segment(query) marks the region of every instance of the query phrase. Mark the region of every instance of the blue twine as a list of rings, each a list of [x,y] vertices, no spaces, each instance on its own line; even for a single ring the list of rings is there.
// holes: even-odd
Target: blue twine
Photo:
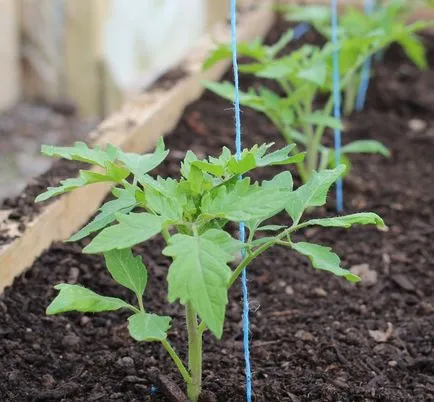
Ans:
[[[238,67],[237,58],[237,45],[236,22],[236,0],[231,0],[231,39],[232,57],[235,92],[235,98],[234,103],[235,109],[236,155],[238,161],[241,157],[241,125],[240,112],[239,89]],[[251,373],[249,342],[249,304],[248,299],[247,276],[246,269],[244,269],[242,273],[243,312],[243,343],[245,366],[246,390],[246,398],[247,402],[251,402],[252,396]],[[245,242],[245,227],[244,222],[240,222],[239,227],[240,237],[239,235],[240,241]],[[242,253],[242,257],[245,258],[245,251],[243,248]]]
[[[300,39],[303,36],[311,29],[310,25],[308,23],[302,22],[304,23],[300,23],[294,28],[293,33],[293,39],[296,40]]]
[[[152,396],[155,396],[159,391],[159,390],[155,385],[151,384],[149,392]]]
[[[370,56],[365,62],[362,68],[361,82],[359,88],[356,101],[356,111],[361,111],[364,106],[369,85],[372,60]],[[365,14],[370,14],[373,12],[375,0],[365,0],[364,8]]]
[[[334,112],[334,118],[341,120],[341,99],[340,84],[339,61],[338,36],[338,11],[337,0],[331,0],[332,37],[332,42],[335,47],[333,54],[333,90]],[[336,166],[340,165],[341,155],[341,132],[340,128],[334,128],[334,136],[335,156]],[[336,203],[337,211],[340,212],[343,210],[343,185],[342,180],[340,177],[336,183]]]

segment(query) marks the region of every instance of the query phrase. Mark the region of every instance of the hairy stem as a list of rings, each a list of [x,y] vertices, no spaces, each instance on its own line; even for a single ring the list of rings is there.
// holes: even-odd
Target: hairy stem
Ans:
[[[202,331],[199,331],[196,312],[190,303],[186,303],[186,316],[188,336],[188,364],[191,377],[191,381],[187,383],[187,395],[192,402],[197,402],[201,393],[202,371]]]

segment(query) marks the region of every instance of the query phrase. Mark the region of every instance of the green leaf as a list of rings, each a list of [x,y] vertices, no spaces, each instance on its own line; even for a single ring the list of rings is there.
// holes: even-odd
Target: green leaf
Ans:
[[[327,127],[335,129],[343,129],[343,126],[340,120],[336,118],[329,115],[325,115],[324,112],[318,111],[320,112],[315,112],[309,115],[305,115],[301,116],[301,121],[306,124],[321,126]]]
[[[319,63],[307,68],[303,68],[297,75],[298,78],[302,79],[317,85],[321,87],[325,84],[327,76],[327,65],[324,63]]]
[[[331,272],[332,273],[337,276],[343,277],[351,282],[356,282],[360,281],[360,278],[349,271],[340,267],[340,257],[330,250],[331,248],[311,243],[303,242],[298,243],[292,243],[292,248],[301,254],[307,256],[310,260],[314,268]]]
[[[243,174],[255,168],[257,164],[254,154],[250,152],[242,154],[240,159],[233,157],[228,161],[227,167],[232,174],[239,175]]]
[[[195,161],[190,164],[200,169],[201,171],[212,174],[216,177],[220,177],[223,176],[224,172],[224,168],[223,166],[204,161],[200,160],[199,161]]]
[[[288,21],[293,21],[306,22],[314,24],[321,24],[321,25],[330,23],[330,7],[318,5],[308,6],[306,5],[294,6],[282,6],[285,13],[285,19]]]
[[[136,205],[136,199],[134,194],[130,191],[123,189],[117,189],[119,198],[117,199],[106,202],[100,209],[101,213],[96,216],[92,221],[71,237],[68,241],[77,241],[105,227],[116,220],[116,213],[120,212],[123,213],[129,213]]]
[[[48,187],[47,191],[37,196],[34,202],[41,202],[58,195],[71,191],[89,184],[92,184],[102,182],[120,182],[129,175],[128,171],[120,167],[116,166],[110,162],[106,162],[106,166],[110,171],[110,173],[105,174],[88,170],[80,170],[78,178],[69,178],[61,181],[59,187]]]
[[[61,313],[74,311],[83,312],[93,312],[114,311],[123,308],[134,310],[132,306],[120,299],[111,297],[102,296],[88,289],[78,285],[63,284],[59,284],[54,287],[59,293],[47,308],[46,313],[48,315],[52,315]]]
[[[42,154],[47,156],[79,161],[101,166],[101,167],[105,167],[106,162],[114,160],[116,156],[116,148],[112,146],[107,147],[107,151],[103,151],[100,147],[96,147],[93,149],[89,148],[84,142],[76,142],[73,147],[61,147],[46,145],[42,145],[41,150]]]
[[[140,155],[135,153],[126,153],[119,150],[118,154],[118,158],[139,180],[148,172],[152,170],[162,163],[167,156],[170,150],[165,150],[164,140],[161,137],[154,152],[152,153]]]
[[[90,244],[83,249],[83,252],[88,254],[105,252],[116,249],[118,250],[132,247],[149,239],[157,234],[161,231],[164,222],[164,218],[147,213],[130,213],[127,215],[121,214],[117,214],[118,224],[106,228],[95,237]]]
[[[256,158],[257,160],[257,166],[261,167],[270,166],[281,165],[285,165],[289,164],[296,163],[303,161],[306,153],[298,153],[294,155],[290,155],[294,148],[295,148],[295,144],[290,144],[280,149],[275,151]]]
[[[206,88],[219,96],[232,102],[234,101],[234,96],[235,92],[234,85],[227,81],[222,82],[218,82],[204,81],[203,84]],[[241,91],[239,92],[240,98],[240,104],[251,108],[258,111],[265,111],[264,104],[265,102],[263,98],[259,96],[253,91],[245,92]]]
[[[138,297],[142,297],[147,283],[147,270],[145,265],[144,265],[140,256],[133,256],[131,249],[125,249],[121,250],[112,250],[104,253],[105,260],[107,268],[116,282],[134,292]]]
[[[265,225],[260,227],[259,228],[258,226],[257,231],[278,231],[282,229],[286,229],[286,226],[278,225]]]
[[[319,172],[313,172],[310,180],[288,196],[286,207],[287,212],[292,218],[293,222],[298,223],[305,209],[311,207],[324,205],[326,202],[328,192],[332,184],[342,175],[345,170],[345,165],[341,165],[332,170],[323,170]]]
[[[380,154],[386,157],[390,157],[390,152],[383,144],[378,141],[374,140],[357,140],[359,141],[354,141],[346,145],[341,148],[341,154],[356,153],[363,153],[376,154]]]
[[[348,228],[355,224],[365,225],[372,224],[376,225],[379,228],[385,228],[384,221],[377,214],[369,212],[365,212],[361,213],[357,213],[348,215],[329,218],[314,219],[304,222],[303,225],[317,225],[325,227],[337,227]]]
[[[290,29],[279,38],[278,41],[273,44],[273,45],[268,47],[267,51],[269,55],[270,58],[273,58],[278,55],[278,53],[286,47],[286,45],[292,41],[294,37],[294,31]]]
[[[35,200],[36,203],[42,202],[47,200],[53,197],[73,190],[83,186],[86,184],[81,177],[77,178],[71,178],[60,181],[60,186],[56,187],[48,187],[47,191],[38,195]]]
[[[167,316],[160,316],[153,314],[140,312],[133,315],[128,318],[128,328],[130,336],[137,341],[164,341],[167,337],[167,331],[169,330],[171,318]]]
[[[251,186],[249,178],[246,178],[237,182],[232,189],[228,189],[224,186],[220,187],[213,198],[209,192],[202,199],[202,203],[201,207],[202,213],[227,219],[233,221],[248,221],[256,219],[264,219],[282,210],[286,203],[286,198],[290,194],[290,190],[285,190],[278,188],[266,188],[262,189],[257,186]]]
[[[225,308],[228,301],[227,292],[227,286],[231,273],[227,263],[235,258],[231,252],[233,247],[229,245],[226,235],[222,235],[221,230],[212,229],[200,235],[191,236],[182,234],[177,234],[171,237],[169,245],[163,250],[163,254],[172,257],[173,261],[169,269],[168,278],[169,287],[168,292],[169,303],[179,298],[182,304],[190,303],[214,335],[218,338],[222,336]],[[230,244],[235,244],[232,240]]]
[[[397,41],[401,46],[409,59],[418,67],[423,70],[425,70],[428,68],[428,64],[426,55],[426,51],[424,46],[420,39],[416,35],[408,34],[406,35],[401,35]]]
[[[263,60],[266,56],[266,47],[262,45],[261,40],[256,40],[249,42],[242,42],[238,43],[237,48],[237,54],[240,56],[250,57],[251,58],[259,61]],[[232,54],[231,50],[231,46],[228,44],[221,44],[215,49],[205,61],[202,66],[203,70],[207,70],[220,61],[230,59]]]
[[[165,221],[170,222],[174,222],[182,220],[183,210],[183,206],[186,202],[185,197],[181,193],[175,194],[173,196],[161,194],[154,190],[150,188],[145,188],[146,200],[147,207],[162,217]]]
[[[267,188],[271,189],[275,189],[277,188],[287,190],[292,190],[293,186],[293,181],[291,173],[289,171],[285,171],[278,174],[268,181],[263,181],[262,184],[262,188],[267,189]]]

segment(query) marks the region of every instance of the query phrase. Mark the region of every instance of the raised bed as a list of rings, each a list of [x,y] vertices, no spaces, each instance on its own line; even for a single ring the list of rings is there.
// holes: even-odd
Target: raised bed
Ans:
[[[375,273],[371,280],[356,286],[309,269],[306,261],[282,249],[263,255],[249,269],[250,280],[253,387],[256,401],[428,401],[434,399],[434,354],[433,350],[434,310],[433,290],[434,190],[432,151],[434,147],[434,103],[432,84],[434,80],[434,49],[432,36],[426,36],[431,70],[422,73],[408,63],[401,53],[393,48],[386,54],[384,64],[377,67],[377,76],[372,82],[365,111],[350,118],[343,140],[370,138],[382,141],[393,152],[390,159],[374,156],[354,157],[352,175],[345,183],[345,202],[347,211],[374,210],[384,218],[390,229],[387,233],[370,228],[358,228],[349,232],[309,230],[303,235],[317,243],[334,245],[346,266],[361,264]],[[86,317],[74,314],[47,318],[43,312],[55,293],[51,285],[63,281],[78,282],[104,294],[128,298],[129,294],[111,281],[100,256],[81,255],[82,244],[55,244],[37,259],[30,270],[15,280],[0,298],[0,356],[0,399],[9,401],[46,400],[100,401],[167,400],[163,394],[152,395],[150,368],[156,367],[176,382],[181,380],[160,345],[135,343],[127,336],[125,315],[117,313]],[[215,154],[224,145],[232,147],[234,139],[233,112],[227,102],[208,93],[188,107],[166,142],[172,152],[158,173],[163,175],[172,174],[187,148],[202,154]],[[208,400],[244,401],[244,375],[240,323],[240,289],[232,289],[223,340],[219,342],[207,334],[205,345],[204,389],[208,391]],[[175,321],[169,338],[176,349],[181,351],[185,340],[181,315],[177,306],[167,305],[165,279],[168,263],[161,255],[162,241],[158,238],[138,249],[150,271],[150,282],[145,302],[150,309],[171,315]],[[266,119],[247,108],[242,115],[245,146],[271,141],[281,144],[280,137]],[[273,43],[285,27],[277,24],[267,39]],[[314,212],[321,215],[334,214],[333,201],[328,208]],[[251,79],[242,77],[242,86],[252,85]],[[312,33],[305,40],[317,40]],[[26,251],[20,248],[18,252],[23,258]],[[50,234],[47,227],[40,235]]]
[[[18,275],[31,265],[36,257],[54,241],[66,239],[88,220],[97,209],[110,188],[107,184],[98,185],[66,195],[41,208],[33,203],[35,196],[48,185],[56,185],[61,180],[78,172],[79,166],[63,161],[28,188],[16,199],[6,201],[0,210],[0,292]],[[218,79],[229,65],[227,61],[203,73],[201,66],[204,59],[216,42],[226,42],[230,40],[230,29],[226,21],[216,25],[210,34],[203,37],[198,46],[190,51],[177,69],[171,71],[154,84],[150,91],[138,96],[126,104],[119,112],[106,119],[88,138],[95,145],[114,144],[127,151],[140,152],[150,151],[159,137],[168,133],[177,123],[186,105],[199,97],[204,89],[200,81],[207,79]],[[244,2],[244,6],[240,8],[239,33],[240,40],[250,40],[263,36],[269,29],[274,18],[270,0],[260,2],[252,0]]]

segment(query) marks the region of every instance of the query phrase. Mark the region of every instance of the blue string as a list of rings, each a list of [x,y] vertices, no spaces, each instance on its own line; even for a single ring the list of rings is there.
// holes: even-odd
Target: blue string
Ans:
[[[372,60],[370,56],[365,62],[362,68],[361,82],[357,96],[356,103],[356,111],[361,111],[364,106],[369,85]],[[374,0],[365,0],[364,9],[366,14],[372,14],[374,7]]]
[[[293,31],[293,39],[296,40],[300,39],[303,36],[311,29],[310,25],[304,22],[298,24],[295,27]]]
[[[333,54],[333,90],[334,112],[334,118],[341,120],[341,100],[340,83],[339,60],[338,37],[338,9],[337,0],[331,0],[332,37],[332,42],[335,48]],[[341,157],[341,130],[338,128],[334,128],[334,136],[335,156],[336,166],[340,165]],[[340,212],[343,210],[343,187],[342,180],[340,177],[336,183],[336,203],[337,211]]]
[[[239,90],[238,68],[237,57],[237,45],[236,22],[236,0],[231,0],[231,39],[233,70],[234,77],[235,95],[234,105],[235,107],[236,154],[238,161],[241,157],[241,128],[240,113]],[[246,390],[246,398],[247,402],[251,402],[252,396],[251,373],[249,342],[249,304],[248,299],[247,276],[246,269],[244,269],[242,273],[243,312],[243,343],[245,366]],[[245,242],[245,227],[244,222],[240,222],[239,227],[240,237],[239,235],[240,241]],[[245,258],[245,251],[243,248],[242,253],[242,257]]]

